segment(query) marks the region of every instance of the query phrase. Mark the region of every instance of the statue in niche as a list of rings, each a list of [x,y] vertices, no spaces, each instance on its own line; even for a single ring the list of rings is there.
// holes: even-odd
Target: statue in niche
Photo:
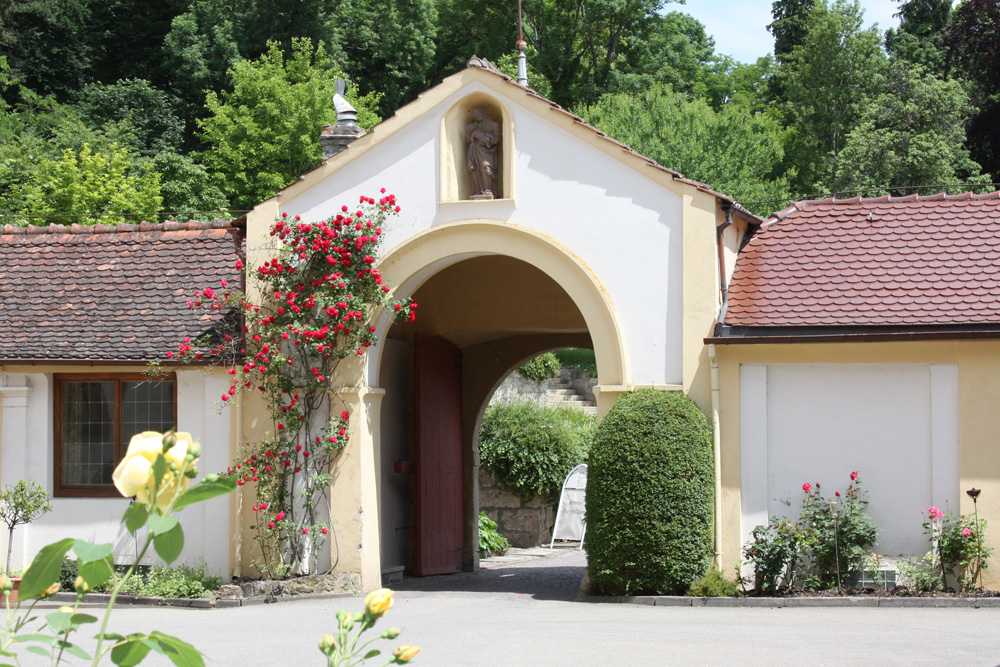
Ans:
[[[473,122],[466,125],[465,130],[467,145],[468,166],[473,178],[473,191],[470,199],[493,199],[496,191],[495,186],[497,167],[497,147],[500,137],[500,127],[498,123],[489,117],[483,108],[477,108],[472,111]]]

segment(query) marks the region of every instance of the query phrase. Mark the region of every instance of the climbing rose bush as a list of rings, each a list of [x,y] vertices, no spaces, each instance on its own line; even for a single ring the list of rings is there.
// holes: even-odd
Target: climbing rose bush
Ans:
[[[226,283],[197,289],[188,301],[190,308],[225,312],[220,325],[200,340],[185,339],[167,356],[170,362],[211,361],[227,368],[231,384],[219,398],[222,405],[234,403],[244,391],[259,393],[267,403],[270,422],[260,441],[243,443],[240,455],[224,473],[253,494],[253,535],[261,550],[258,568],[272,578],[315,571],[319,550],[334,530],[326,515],[331,463],[349,440],[350,409],[337,392],[337,366],[347,358],[362,357],[377,341],[375,319],[386,310],[405,322],[415,320],[417,305],[414,301],[393,299],[391,289],[376,266],[386,221],[400,212],[395,196],[382,191],[378,199],[361,195],[357,207],[343,206],[339,213],[323,221],[307,222],[285,213],[272,224],[267,258],[247,274],[261,298],[259,303],[249,300],[245,292]]]

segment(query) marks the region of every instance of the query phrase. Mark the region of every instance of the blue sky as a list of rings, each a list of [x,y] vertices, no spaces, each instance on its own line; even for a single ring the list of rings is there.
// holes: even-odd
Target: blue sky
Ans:
[[[771,0],[688,0],[684,5],[673,3],[665,5],[665,11],[679,11],[692,15],[706,26],[707,32],[715,38],[717,52],[728,55],[741,62],[752,62],[773,50],[773,38],[765,27],[771,20]],[[877,22],[881,32],[898,25],[898,20],[891,17],[898,11],[899,4],[893,0],[861,0],[867,27]]]

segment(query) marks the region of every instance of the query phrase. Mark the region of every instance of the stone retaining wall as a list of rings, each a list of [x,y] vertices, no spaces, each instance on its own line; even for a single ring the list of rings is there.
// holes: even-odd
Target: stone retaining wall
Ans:
[[[498,532],[509,540],[512,547],[525,548],[546,545],[550,542],[557,509],[555,504],[540,496],[525,501],[512,492],[497,485],[486,471],[480,469],[480,509],[498,524]]]

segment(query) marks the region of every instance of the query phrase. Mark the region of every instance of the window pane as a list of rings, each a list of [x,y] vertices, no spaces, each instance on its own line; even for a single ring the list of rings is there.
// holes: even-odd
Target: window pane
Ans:
[[[127,448],[128,443],[133,435],[146,431],[164,432],[175,428],[174,419],[174,383],[170,381],[137,381],[122,383],[123,393],[122,419],[123,429],[123,446]]]
[[[114,465],[113,451],[114,447],[114,382],[110,381],[62,382],[62,455],[63,483],[69,485],[91,485],[110,484]]]

